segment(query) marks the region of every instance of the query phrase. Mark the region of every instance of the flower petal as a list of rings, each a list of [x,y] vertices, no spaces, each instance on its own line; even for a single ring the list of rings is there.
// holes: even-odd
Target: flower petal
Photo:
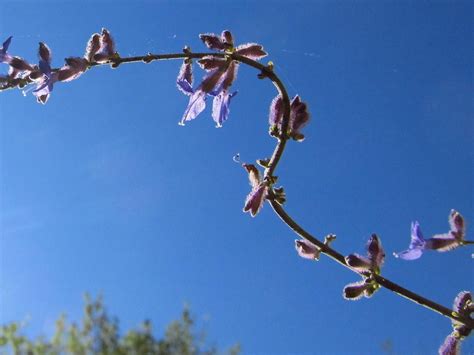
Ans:
[[[39,44],[39,50],[38,55],[39,53],[40,63],[43,61],[50,65],[51,61],[51,51],[50,49],[45,43],[41,42]]]
[[[102,31],[100,40],[101,46],[101,50],[103,50],[105,54],[109,56],[113,56],[116,52],[115,47],[115,43],[109,31],[105,28],[103,28]]]
[[[254,60],[258,60],[268,55],[268,53],[264,51],[262,46],[258,44],[254,43],[246,43],[248,44],[243,44],[236,47],[235,52],[235,53],[246,57]]]
[[[260,177],[260,173],[256,166],[252,164],[248,164],[244,163],[243,165],[242,163],[243,168],[248,172],[249,181],[252,188],[253,189],[257,187],[260,183],[261,181]]]
[[[298,253],[300,257],[313,260],[317,259],[319,256],[320,251],[318,247],[309,241],[305,239],[298,239],[300,240],[295,240],[295,248]]]
[[[245,212],[250,212],[251,216],[255,217],[263,206],[267,193],[268,187],[262,183],[253,189],[247,197],[245,203],[243,210]]]
[[[226,48],[229,48],[233,47],[234,44],[233,37],[230,31],[228,30],[224,30],[221,34],[221,40],[222,42]]]
[[[7,53],[8,48],[11,42],[12,36],[9,36],[3,43],[1,48],[0,49],[0,63],[9,63],[12,57]]]
[[[456,234],[459,239],[463,239],[464,238],[465,230],[465,225],[463,216],[458,212],[453,209],[450,214],[449,218],[449,222],[451,231],[456,233]]]
[[[457,239],[455,233],[454,235],[452,231],[448,233],[436,235],[426,241],[426,249],[431,249],[436,251],[441,252],[449,251],[458,247],[461,245],[461,241]]]
[[[348,300],[358,300],[364,296],[364,291],[366,290],[367,286],[367,285],[364,280],[362,280],[357,282],[346,285],[343,290],[343,297]]]
[[[393,255],[397,258],[399,258],[405,260],[415,260],[421,257],[422,254],[424,249],[420,248],[416,248],[412,249],[409,249],[405,251],[398,253],[394,253]]]
[[[379,267],[383,264],[385,256],[385,253],[380,240],[376,234],[372,234],[372,235],[369,239],[368,244],[367,242],[368,257],[374,267]]]
[[[9,62],[9,65],[14,68],[20,71],[33,71],[33,67],[27,62],[23,59],[19,57],[12,57]]]
[[[12,38],[12,36],[8,37],[3,43],[1,48],[0,49],[0,53],[1,53],[5,54],[7,51],[10,45]]]
[[[225,59],[213,56],[206,56],[199,60],[198,59],[198,63],[201,68],[207,71],[213,70],[221,67],[225,65],[226,61]]]
[[[466,315],[468,315],[467,310],[471,303],[472,305],[472,297],[470,292],[468,291],[461,291],[456,297],[454,301],[453,308],[453,310],[461,314],[466,313]]]
[[[345,258],[346,263],[351,267],[356,270],[361,272],[370,270],[372,266],[372,264],[371,260],[358,254],[354,253],[347,256]]]
[[[97,53],[99,50],[101,45],[100,42],[101,37],[98,33],[94,33],[90,38],[87,44],[86,49],[84,56],[89,62],[92,62],[94,57]]]
[[[187,107],[179,124],[184,125],[188,121],[195,119],[205,108],[206,93],[201,90],[196,90],[191,96]]]
[[[214,97],[213,104],[212,117],[216,123],[216,127],[222,127],[223,122],[225,122],[228,118],[230,110],[229,109],[231,98],[237,94],[237,91],[231,94],[226,90],[222,90],[218,95]]]
[[[58,81],[68,82],[76,79],[86,71],[88,67],[88,61],[84,58],[75,57],[71,57],[65,59],[67,65],[66,65],[59,69],[58,73]]]
[[[225,46],[220,37],[215,34],[211,33],[206,33],[208,34],[200,34],[199,37],[209,49],[211,49],[223,51],[225,48]]]
[[[277,95],[272,101],[270,107],[269,118],[269,122],[270,126],[280,126],[283,115],[283,101],[281,95]]]
[[[297,94],[291,102],[290,109],[289,133],[292,138],[297,141],[301,141],[304,140],[304,135],[300,131],[309,121],[309,114],[307,111],[307,107],[306,103],[302,102],[299,96]]]
[[[414,260],[420,258],[425,248],[426,242],[423,237],[419,223],[416,221],[411,223],[411,238],[409,248],[408,250],[398,253],[394,253],[394,256],[406,260]]]
[[[455,334],[451,334],[446,337],[446,338],[444,342],[441,346],[438,351],[439,355],[456,355],[460,354],[460,339],[459,339],[453,335]]]
[[[194,92],[192,85],[193,81],[192,64],[191,60],[185,59],[182,64],[177,79],[176,83],[178,88],[183,94],[188,95],[188,96],[193,94]]]

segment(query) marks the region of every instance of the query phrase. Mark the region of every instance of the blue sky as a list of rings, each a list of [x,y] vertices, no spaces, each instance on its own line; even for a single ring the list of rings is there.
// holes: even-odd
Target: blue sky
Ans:
[[[237,152],[247,163],[270,155],[275,142],[267,133],[268,106],[276,93],[269,82],[257,80],[254,69],[241,67],[234,87],[240,91],[231,104],[231,116],[222,129],[215,129],[208,110],[184,127],[177,126],[188,100],[174,87],[180,61],[126,65],[117,69],[95,68],[71,83],[57,84],[47,105],[38,105],[32,95],[13,90],[0,94],[0,149],[1,157],[0,322],[28,319],[30,334],[51,334],[56,316],[65,311],[74,320],[82,314],[82,293],[103,294],[109,310],[120,318],[122,330],[139,324],[145,317],[153,320],[158,334],[188,302],[212,339],[222,348],[240,341],[244,354],[311,354],[434,353],[451,329],[449,320],[382,289],[371,300],[345,301],[341,295],[344,286],[358,277],[325,257],[317,264],[298,258],[292,244],[295,238],[266,205],[256,219],[241,212],[249,188],[246,174],[231,158]],[[277,172],[288,196],[287,211],[305,228],[317,236],[337,233],[336,249],[342,253],[364,252],[365,242],[372,232],[378,233],[388,254],[382,275],[449,307],[459,290],[473,290],[472,249],[464,248],[448,253],[428,253],[415,263],[394,259],[390,253],[407,248],[411,221],[418,220],[426,236],[447,231],[449,209],[456,208],[468,222],[467,236],[473,240],[473,141],[472,4],[466,1],[426,2],[331,1],[281,2],[98,2],[42,2],[1,1],[0,37],[14,36],[10,51],[34,63],[39,40],[47,43],[53,51],[53,65],[59,67],[66,56],[82,55],[89,36],[106,26],[112,33],[121,56],[177,52],[186,44],[196,51],[204,50],[197,34],[231,29],[237,43],[256,42],[262,44],[288,89],[308,103],[312,118],[303,143],[290,143]],[[470,338],[462,345],[466,353],[474,353],[474,342]]]

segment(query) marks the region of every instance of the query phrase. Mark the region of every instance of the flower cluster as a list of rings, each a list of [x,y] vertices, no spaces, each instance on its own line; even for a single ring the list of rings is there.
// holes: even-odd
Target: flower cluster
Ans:
[[[464,244],[465,230],[465,226],[464,219],[460,213],[452,209],[449,218],[450,231],[443,234],[434,235],[432,238],[424,239],[418,221],[412,222],[411,229],[411,240],[408,250],[398,253],[394,253],[394,256],[406,260],[414,260],[420,258],[422,254],[425,250],[433,250],[441,252],[448,251],[458,247]]]
[[[290,114],[287,131],[287,136],[297,141],[303,141],[305,137],[300,131],[309,121],[310,117],[308,112],[306,103],[302,102],[299,96],[297,95],[291,100],[290,107]],[[279,138],[282,134],[282,128],[284,111],[282,95],[277,95],[272,101],[270,106],[269,121],[270,129],[269,134]]]
[[[118,56],[115,50],[115,44],[108,30],[102,29],[101,34],[93,34],[88,43],[83,57],[69,57],[65,59],[65,65],[56,70],[51,69],[52,54],[50,48],[44,43],[40,41],[38,52],[39,61],[37,65],[30,64],[22,58],[11,55],[7,52],[11,42],[12,36],[7,39],[0,50],[0,62],[8,64],[10,68],[7,76],[0,76],[0,81],[5,84],[5,82],[22,87],[29,82],[36,86],[32,92],[36,97],[38,102],[44,104],[48,101],[50,95],[56,82],[68,82],[76,79],[86,71],[94,63],[104,63]],[[25,93],[31,90],[25,90]]]
[[[460,350],[460,344],[463,339],[469,335],[472,329],[457,321],[452,321],[453,332],[449,334],[446,338],[444,342],[439,349],[439,355],[452,355],[459,354]],[[454,301],[453,307],[453,311],[457,314],[469,319],[471,318],[471,314],[474,313],[474,302],[473,304],[471,293],[467,291],[461,291],[457,296]]]
[[[188,58],[184,60],[177,78],[177,85],[179,90],[185,95],[190,96],[188,105],[179,124],[182,125],[196,118],[206,108],[206,100],[208,96],[214,97],[213,102],[212,117],[216,124],[216,127],[222,127],[223,122],[227,120],[230,112],[229,108],[231,100],[238,92],[229,92],[230,88],[236,78],[239,66],[239,62],[233,59],[231,55],[234,54],[254,60],[259,60],[267,55],[262,46],[254,43],[248,43],[234,47],[233,37],[230,31],[224,30],[220,36],[213,34],[201,34],[200,38],[209,49],[215,50],[226,54],[224,57],[211,55],[204,57],[198,61],[199,66],[208,73],[206,75],[196,89],[193,88],[192,61]]]
[[[344,298],[351,300],[358,300],[363,296],[370,298],[373,294],[373,293],[379,289],[380,285],[374,280],[373,275],[377,275],[380,274],[380,269],[384,262],[385,254],[380,240],[376,234],[372,234],[367,244],[367,257],[365,257],[355,253],[345,257],[346,264],[358,272],[362,274],[363,279],[360,281],[346,285],[343,291]]]

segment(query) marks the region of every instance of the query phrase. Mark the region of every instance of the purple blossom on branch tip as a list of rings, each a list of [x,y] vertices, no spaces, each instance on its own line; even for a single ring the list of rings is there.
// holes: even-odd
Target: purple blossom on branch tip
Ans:
[[[245,212],[249,212],[253,218],[255,217],[262,207],[267,196],[268,192],[268,185],[261,179],[259,171],[253,164],[243,164],[244,169],[248,172],[249,181],[252,189],[248,196],[247,196],[243,210]]]
[[[216,127],[222,127],[223,122],[227,120],[229,116],[231,99],[235,96],[237,92],[231,93],[229,90],[236,78],[239,66],[239,62],[231,59],[231,57],[222,58],[211,55],[201,58],[198,62],[202,69],[208,72],[199,86],[195,89],[192,88],[192,81],[185,74],[192,71],[190,60],[185,60],[178,75],[177,81],[178,89],[190,97],[187,107],[179,125],[183,125],[188,121],[195,119],[199,113],[205,109],[207,96],[214,96],[212,115],[213,119],[216,123]],[[253,60],[257,60],[267,55],[262,46],[254,43],[244,44],[234,48],[234,44],[233,37],[230,31],[224,30],[220,36],[213,34],[201,34],[200,38],[208,48],[219,51],[224,51],[229,54],[234,53]]]
[[[449,218],[450,231],[447,233],[435,235],[432,238],[424,239],[418,221],[412,222],[411,231],[411,241],[408,249],[399,253],[394,253],[394,256],[406,260],[414,260],[420,258],[425,250],[435,250],[441,252],[449,251],[462,245],[464,241],[465,231],[465,225],[464,220],[461,214],[455,210],[451,210]]]

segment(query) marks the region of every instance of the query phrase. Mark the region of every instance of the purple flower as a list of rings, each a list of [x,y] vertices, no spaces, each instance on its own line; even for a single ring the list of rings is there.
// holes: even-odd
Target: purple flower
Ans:
[[[343,297],[348,300],[358,300],[363,297],[370,298],[373,294],[379,287],[379,285],[367,279],[352,283],[345,286],[343,290]]]
[[[183,62],[178,75],[176,83],[179,90],[184,94],[188,96],[193,95],[194,91],[192,87],[193,82],[192,61],[189,59],[185,59]]]
[[[471,315],[474,311],[474,304],[472,301],[472,297],[470,291],[461,291],[457,296],[454,301],[453,307],[453,311],[466,318],[470,319]],[[462,339],[467,336],[471,333],[472,329],[460,322],[452,320],[452,324],[454,329],[457,333],[458,337]]]
[[[353,268],[360,272],[373,271],[371,272],[379,273],[384,261],[385,255],[380,239],[378,238],[376,234],[372,234],[367,244],[367,257],[362,256],[356,253],[349,255],[345,257],[346,263]]]
[[[348,265],[357,271],[364,274],[362,275],[363,279],[357,282],[348,284],[344,287],[343,294],[344,298],[350,300],[357,300],[364,296],[367,298],[371,297],[380,287],[373,277],[374,274],[380,274],[380,269],[384,262],[385,254],[380,240],[376,234],[372,234],[367,244],[367,258],[356,253],[346,256],[345,260]]]
[[[185,60],[178,75],[177,82],[178,89],[186,95],[190,96],[189,102],[181,120],[179,125],[183,125],[188,121],[195,119],[205,108],[208,95],[214,97],[212,115],[217,127],[222,127],[223,122],[227,120],[229,116],[231,98],[235,96],[237,92],[231,93],[229,90],[237,75],[239,64],[240,63],[230,58],[222,58],[210,55],[199,60],[198,62],[201,67],[208,72],[199,86],[195,89],[192,88],[192,71],[190,59]],[[219,36],[212,34],[201,34],[200,38],[208,48],[229,53],[234,53],[255,60],[262,58],[267,54],[260,45],[252,43],[241,45],[235,48],[232,33],[226,30]]]
[[[291,102],[290,107],[289,133],[291,138],[297,141],[304,141],[304,135],[300,131],[309,121],[309,114],[307,111],[307,107],[306,103],[302,102],[299,96],[297,94]]]
[[[453,320],[452,323],[454,330],[452,333],[447,336],[444,342],[439,349],[439,355],[454,355],[460,353],[460,348],[461,342],[465,337],[469,336],[472,329],[460,322]],[[470,291],[461,291],[456,297],[453,304],[453,311],[466,318],[471,320],[471,313],[474,312],[474,305],[472,301],[472,297]],[[453,229],[453,224],[451,224],[451,228]]]
[[[461,214],[452,209],[449,218],[450,230],[448,233],[435,235],[431,238],[424,240],[418,221],[412,222],[411,231],[411,239],[409,247],[407,250],[399,253],[394,253],[394,256],[406,260],[414,260],[420,258],[424,250],[434,250],[442,252],[451,250],[463,244],[465,233],[465,227],[464,220]]]
[[[226,90],[222,90],[215,96],[213,102],[213,106],[212,117],[216,123],[216,127],[222,127],[222,123],[228,119],[229,113],[229,107],[231,98],[237,94],[237,92],[230,93]]]
[[[10,36],[4,41],[1,48],[0,49],[0,63],[9,63],[12,57],[7,53],[7,51],[11,42],[12,36]]]
[[[261,179],[259,171],[253,164],[244,164],[242,165],[248,173],[250,185],[251,185],[252,189],[248,196],[247,196],[243,210],[245,212],[249,212],[253,218],[259,212],[262,207],[268,192],[268,185]]]
[[[295,240],[295,247],[300,257],[308,259],[315,260],[319,259],[320,249],[315,245],[309,241],[305,239],[301,239],[299,240]]]
[[[49,96],[53,89],[53,85],[58,79],[57,73],[53,73],[50,66],[51,62],[51,52],[48,46],[40,41],[39,48],[39,69],[42,75],[39,80],[36,89],[32,92],[37,98],[38,103],[44,104],[48,101]]]
[[[439,349],[438,352],[439,355],[456,355],[460,354],[460,340],[455,334],[451,333],[446,338],[444,342]]]
[[[211,49],[221,51],[229,51],[234,53],[248,58],[254,60],[258,60],[268,55],[263,49],[261,45],[254,43],[249,43],[240,45],[234,48],[234,44],[233,37],[230,31],[226,30],[221,33],[220,37],[214,33],[202,34],[199,36],[206,46]]]
[[[297,95],[291,100],[290,107],[290,115],[288,125],[287,133],[289,137],[297,141],[303,141],[305,136],[301,133],[301,129],[309,122],[309,115],[306,103],[302,102],[299,96]],[[279,137],[281,133],[284,113],[282,95],[277,95],[272,101],[270,108],[269,119],[270,131],[270,135]]]

